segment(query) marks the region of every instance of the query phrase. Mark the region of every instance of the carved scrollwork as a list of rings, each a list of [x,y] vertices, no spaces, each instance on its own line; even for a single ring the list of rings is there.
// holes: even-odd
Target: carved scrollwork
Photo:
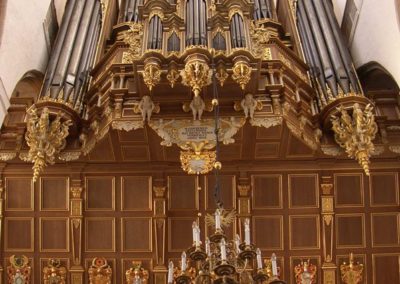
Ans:
[[[118,121],[118,120],[112,122],[112,128],[116,130],[121,130],[129,132],[130,131],[139,129],[144,127],[144,123],[142,120],[138,121]]]
[[[131,62],[131,63],[135,60],[139,59],[141,57],[142,49],[143,29],[143,25],[139,23],[131,23],[129,27],[131,28],[126,32],[125,33],[123,39],[124,42],[129,45],[128,55],[127,53],[124,57],[124,59],[126,63]]]
[[[243,61],[242,61],[235,63],[233,68],[232,71],[233,71],[232,78],[235,82],[239,84],[242,89],[244,90],[246,86],[249,82],[251,78],[252,70],[252,69],[248,63]]]
[[[144,82],[150,91],[160,82],[161,78],[161,68],[159,64],[152,62],[145,65],[143,73],[142,72]]]
[[[267,28],[266,28],[260,23],[256,21],[256,22],[251,21],[250,28],[250,37],[252,41],[252,52],[254,56],[260,58],[264,60],[271,60],[271,49],[267,47],[267,45],[269,41],[271,36],[270,33]]]
[[[193,60],[186,63],[184,70],[181,70],[182,83],[186,86],[188,86],[192,88],[193,93],[197,96],[200,94],[202,88],[211,84],[212,82],[212,71],[206,63],[202,61],[198,60]]]

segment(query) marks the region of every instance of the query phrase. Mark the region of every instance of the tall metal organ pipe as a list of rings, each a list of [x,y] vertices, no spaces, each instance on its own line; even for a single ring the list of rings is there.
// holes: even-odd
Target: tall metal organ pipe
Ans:
[[[162,22],[160,17],[156,15],[155,15],[150,19],[149,26],[148,42],[147,47],[149,49],[162,49],[162,31],[163,27],[162,26]]]
[[[338,96],[342,90],[346,94],[352,90],[360,92],[357,76],[348,50],[341,35],[338,24],[334,15],[332,4],[324,0],[298,0],[297,11],[297,19],[299,32],[303,45],[306,59],[311,69],[310,73],[313,78],[314,82],[318,82],[320,89],[323,93],[320,98],[319,104],[325,105],[332,99]],[[329,87],[330,91],[326,88]]]
[[[195,45],[207,45],[207,9],[205,0],[187,0],[186,5],[186,46]]]
[[[139,15],[138,8],[143,2],[143,0],[125,0],[125,7],[123,15],[123,21],[126,22],[138,22],[139,20]]]
[[[49,97],[72,104],[77,109],[81,108],[76,102],[82,102],[82,98],[78,98],[82,96],[82,88],[87,87],[88,78],[90,69],[93,62],[101,24],[101,6],[99,0],[75,0],[67,1],[65,12],[55,44],[54,49],[51,54],[44,81],[40,97]]]
[[[241,48],[246,47],[246,39],[245,35],[244,24],[242,16],[238,13],[236,13],[232,16],[230,25],[231,27],[231,36],[232,48]]]
[[[263,19],[272,18],[274,17],[273,8],[273,4],[272,6],[271,0],[254,0],[254,20],[259,20]]]

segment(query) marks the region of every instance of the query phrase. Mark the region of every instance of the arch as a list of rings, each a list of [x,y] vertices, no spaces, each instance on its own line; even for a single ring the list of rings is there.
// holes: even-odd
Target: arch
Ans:
[[[186,3],[186,46],[195,45],[207,45],[207,6],[205,0],[187,0]]]
[[[232,15],[230,24],[231,38],[232,48],[242,48],[246,47],[246,41],[244,25],[243,17],[238,13],[236,13]]]
[[[39,95],[41,89],[44,76],[40,71],[34,70],[29,70],[31,71],[26,72],[17,83],[11,95],[11,99],[14,98],[31,98],[35,101],[36,101]]]
[[[149,49],[162,49],[162,41],[163,29],[162,22],[161,18],[157,15],[155,15],[150,19],[149,24],[148,42],[147,47]]]
[[[400,90],[398,85],[392,75],[380,64],[377,62],[373,61],[365,64],[357,69],[358,76],[363,89],[366,94],[372,92],[380,91],[380,92],[384,91],[386,93],[392,92],[398,94]]]

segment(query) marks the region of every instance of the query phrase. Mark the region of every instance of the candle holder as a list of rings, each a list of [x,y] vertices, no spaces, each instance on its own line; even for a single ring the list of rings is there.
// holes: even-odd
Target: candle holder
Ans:
[[[256,256],[255,246],[253,244],[249,244],[241,243],[239,247],[241,251],[239,254],[239,258],[243,260],[251,260],[255,258]]]
[[[181,275],[177,277],[176,278],[175,280],[177,284],[190,284],[191,282],[191,277],[188,276],[183,274],[184,275]]]
[[[197,247],[193,246],[188,249],[187,252],[191,260],[196,261],[202,261],[206,260],[207,256],[207,255],[203,249],[202,247],[198,246]]]
[[[222,239],[226,239],[226,235],[224,233],[222,229],[217,229],[214,234],[209,237],[210,241],[214,243],[219,243]]]
[[[236,270],[234,266],[230,264],[226,261],[221,261],[221,263],[214,268],[214,272],[217,276],[221,277],[225,276],[234,275],[236,272]]]
[[[259,269],[255,275],[253,275],[253,278],[254,282],[259,283],[263,283],[269,279],[268,275],[265,273],[263,269]]]
[[[230,277],[226,276],[224,276],[222,277],[217,279],[212,283],[217,284],[237,284],[238,282],[234,279]]]

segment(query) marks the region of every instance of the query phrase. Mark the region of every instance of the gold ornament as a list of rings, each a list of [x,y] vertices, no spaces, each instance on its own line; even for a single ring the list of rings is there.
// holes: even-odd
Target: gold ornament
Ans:
[[[34,173],[33,176],[33,181],[35,182],[39,175],[48,164],[55,164],[55,159],[58,155],[66,146],[66,138],[69,133],[69,126],[73,123],[69,120],[61,122],[62,115],[59,112],[53,120],[50,119],[50,114],[48,109],[44,108],[39,118],[36,107],[32,107],[27,111],[28,115],[27,130],[25,137],[27,143],[29,147],[29,152],[26,158],[27,161],[34,163],[33,168]]]
[[[145,65],[143,73],[143,78],[144,82],[150,91],[152,91],[153,87],[154,87],[160,82],[161,78],[161,69],[159,65],[159,64],[153,62]]]
[[[252,21],[250,23],[250,36],[252,43],[252,53],[253,53],[255,57],[260,58],[263,60],[271,60],[271,50],[267,45],[269,42],[271,36],[270,33],[267,28],[264,27],[261,23]]]
[[[349,284],[357,284],[362,282],[363,276],[363,272],[364,268],[363,264],[355,263],[354,264],[354,260],[353,253],[350,253],[349,262],[347,265],[345,261],[340,267],[342,283]]]
[[[212,171],[216,158],[216,152],[214,151],[202,150],[204,151],[194,151],[191,150],[187,151],[180,151],[180,159],[183,170],[189,174],[206,174]]]
[[[171,88],[175,88],[174,87],[179,78],[179,71],[175,68],[171,68],[168,72],[166,77],[167,79],[170,83]]]
[[[143,29],[143,25],[139,23],[132,23],[129,25],[130,29],[126,32],[124,33],[123,40],[125,43],[129,45],[128,54],[124,57],[125,62],[133,62],[133,61],[138,59],[141,57],[142,49]]]
[[[104,258],[94,258],[92,262],[92,264],[88,271],[89,277],[89,284],[96,284],[98,283],[111,284],[112,269],[111,268],[108,264],[106,259]]]
[[[337,108],[341,115],[340,119],[336,116],[332,116],[331,120],[333,125],[332,129],[335,133],[335,140],[340,146],[346,150],[346,152],[350,158],[355,158],[365,171],[366,175],[370,174],[369,169],[370,157],[374,151],[374,145],[372,142],[374,139],[378,129],[373,112],[373,107],[368,104],[363,112],[357,102],[353,107],[353,113],[351,117],[343,107]]]
[[[30,283],[31,273],[31,266],[29,266],[29,260],[27,256],[23,255],[22,256],[18,256],[12,255],[9,259],[10,265],[8,266],[6,272],[7,270],[8,283]]]
[[[192,88],[193,93],[197,96],[200,94],[202,88],[211,84],[212,82],[212,71],[206,63],[197,59],[195,59],[186,63],[184,70],[181,71],[182,81],[183,84]]]
[[[148,282],[149,276],[149,272],[142,267],[142,263],[139,261],[132,261],[132,268],[128,269],[125,274],[127,283],[136,283],[147,284]]]
[[[219,64],[216,71],[215,77],[219,82],[222,88],[226,80],[229,76],[223,64]]]
[[[233,70],[232,79],[241,86],[242,90],[244,90],[246,86],[249,82],[251,78],[252,69],[247,62],[242,61],[234,64]]]
[[[296,284],[304,284],[302,283],[314,284],[316,283],[316,279],[317,267],[313,264],[310,263],[310,260],[306,261],[303,261],[294,268]]]
[[[65,284],[66,282],[66,276],[67,272],[66,268],[61,266],[61,264],[60,260],[56,259],[50,259],[47,266],[43,268],[43,283],[46,284],[54,284],[52,283],[61,284]]]

